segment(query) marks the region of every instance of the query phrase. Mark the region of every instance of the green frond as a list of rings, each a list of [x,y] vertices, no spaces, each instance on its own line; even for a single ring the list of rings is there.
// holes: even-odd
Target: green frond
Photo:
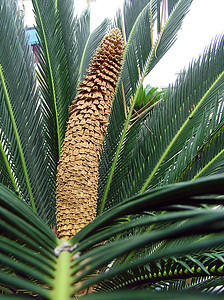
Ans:
[[[57,1],[57,6],[53,0],[46,1],[32,0],[33,3],[37,26],[37,30],[40,38],[39,53],[39,75],[38,77],[40,84],[43,97],[43,108],[46,125],[46,138],[49,149],[49,154],[54,165],[52,167],[52,172],[55,173],[55,169],[59,158],[67,123],[69,113],[68,108],[77,93],[76,89],[83,74],[88,66],[92,55],[107,30],[109,21],[104,21],[91,35],[90,30],[90,16],[88,11],[84,12],[79,18],[74,16],[74,5],[73,1]],[[57,50],[60,46],[60,51]]]
[[[202,277],[196,278],[192,278],[192,279],[189,285],[185,288],[187,292],[191,292],[193,290],[199,292],[204,292],[204,294],[209,294],[214,295],[212,296],[218,295],[221,297],[223,297],[223,278],[221,277],[210,277],[210,276],[206,278],[200,278]]]
[[[130,289],[132,290],[127,290],[116,292],[110,292],[110,300],[114,300],[127,299],[134,300],[139,299],[137,300],[156,299],[168,299],[173,300],[171,299],[195,300],[199,300],[205,299],[207,300],[220,299],[222,298],[217,296],[211,295],[204,295],[203,293],[203,296],[198,293],[194,292],[195,293],[189,292],[184,293],[174,292],[159,292],[155,293],[155,292],[150,293],[150,291],[146,290],[145,291],[141,290],[134,290]],[[97,293],[97,294],[88,295],[83,297],[82,299],[87,300],[104,300],[108,295],[107,293],[103,293],[101,294]]]
[[[143,285],[149,289],[153,290],[158,289],[159,284],[164,285],[165,282],[173,281],[173,283],[182,283],[182,287],[171,287],[167,286],[167,290],[181,290],[188,289],[188,281],[189,277],[193,280],[192,284],[198,280],[199,283],[207,280],[205,279],[213,277],[219,278],[220,273],[219,273],[222,268],[223,262],[223,247],[215,249],[207,249],[195,254],[194,252],[188,254],[184,256],[179,256],[177,257],[174,255],[167,259],[162,259],[145,265],[141,267],[137,266],[130,271],[128,271],[122,276],[119,275],[109,281],[107,280],[97,286],[103,289],[105,285],[112,291],[120,288],[118,282],[122,282],[126,288],[133,288],[140,287]],[[184,244],[180,239],[168,242],[170,249],[174,249],[182,244],[182,246],[187,245],[190,243],[195,243],[195,237],[192,237],[183,239]],[[144,253],[142,256],[153,255],[148,253],[148,248],[145,248]],[[155,250],[157,254],[165,249],[160,247]],[[166,251],[169,249],[166,245]],[[134,262],[136,255],[132,261]]]
[[[8,3],[2,0],[0,4],[1,23],[0,24],[1,28],[0,33],[2,41],[0,47],[0,65],[1,81],[0,85],[1,103],[0,107],[1,115],[0,121],[1,139],[1,172],[2,182],[7,182],[8,186],[18,192],[24,200],[32,205],[33,209],[37,211],[40,216],[47,221],[51,222],[52,218],[47,215],[54,206],[54,186],[48,176],[48,163],[45,157],[43,131],[43,121],[40,103],[39,91],[36,82],[33,54],[28,46],[22,21],[14,2]]]
[[[58,11],[53,0],[45,1],[32,0],[33,4],[36,20],[38,34],[40,39],[39,58],[40,63],[38,65],[39,71],[39,75],[38,77],[44,100],[43,100],[47,128],[51,128],[49,133],[51,138],[51,144],[49,141],[48,145],[52,154],[53,160],[57,163],[60,153],[67,121],[68,117],[68,109],[70,98],[67,59],[65,52],[65,47],[62,35],[61,24]],[[60,47],[60,51],[58,51],[58,47]]]
[[[223,162],[223,142],[222,144],[223,136],[223,122],[224,120],[222,116],[223,112],[222,105],[223,107],[223,96],[217,97],[216,106],[209,114],[203,128],[199,127],[201,129],[197,131],[200,132],[201,140],[196,142],[194,142],[196,146],[194,148],[191,155],[186,155],[187,159],[186,164],[182,170],[182,173],[177,177],[177,181],[179,181],[183,178],[184,179],[195,179],[201,176],[208,176],[209,174],[213,174],[217,172],[222,172]],[[197,137],[195,135],[194,139]]]
[[[9,163],[6,152],[8,150],[4,150],[4,147],[1,141],[5,139],[5,137],[4,137],[1,138],[0,145],[0,163],[1,167],[0,178],[0,182],[2,183],[13,190],[17,191],[17,186],[11,169]],[[2,136],[5,134],[3,133],[2,133]]]
[[[144,218],[134,219],[129,222],[114,225],[114,222],[127,214],[137,215],[148,210],[160,210],[170,203],[175,204],[190,203],[195,205],[207,203],[219,204],[224,202],[222,198],[213,196],[207,198],[208,194],[222,195],[223,175],[217,175],[202,179],[172,185],[136,196],[122,204],[119,204],[98,217],[75,236],[70,242],[73,247],[73,251],[63,251],[57,259],[54,253],[55,248],[63,243],[63,239],[59,242],[54,234],[32,209],[12,192],[0,185],[0,217],[1,241],[0,250],[2,255],[0,259],[4,267],[0,272],[3,287],[9,290],[16,288],[30,294],[36,293],[48,299],[57,299],[55,294],[62,295],[57,290],[67,291],[67,300],[74,293],[95,283],[99,284],[105,280],[112,279],[119,275],[124,277],[127,271],[136,273],[139,267],[146,265],[151,266],[159,277],[166,267],[166,274],[170,267],[172,272],[164,275],[164,279],[176,278],[184,267],[184,278],[190,275],[220,275],[223,271],[223,253],[222,249],[223,239],[223,210],[215,210],[211,208],[197,208],[159,215],[149,215]],[[133,251],[144,249],[152,244],[166,240],[170,242],[193,235],[197,237],[193,243],[178,243],[173,247],[162,247],[148,255],[132,257],[132,261],[128,260],[108,270],[108,264]],[[140,227],[156,228],[152,225],[162,223],[171,225],[142,233],[138,236],[130,236],[123,239],[110,239],[132,228]],[[87,277],[95,273],[100,268],[106,268],[108,272],[100,272],[97,276]],[[214,249],[218,250],[210,252],[203,249]],[[72,269],[68,268],[72,260]],[[201,238],[202,233],[206,235]],[[10,274],[15,274],[13,278]],[[122,285],[126,284],[125,280]],[[174,259],[177,255],[178,259]]]
[[[194,180],[199,177],[204,176],[208,176],[217,173],[223,173],[223,132],[216,137],[216,138],[212,140],[212,143],[206,143],[200,148],[195,150],[195,152],[191,154],[191,156],[187,153],[186,157],[191,157],[191,160],[189,160],[188,164],[183,164],[183,155],[185,155],[185,151],[183,151],[183,154],[178,157],[177,161],[177,165],[180,165],[182,160],[182,169],[181,167],[182,174],[174,174],[173,180],[179,181],[181,180]]]
[[[121,77],[121,83],[118,88],[114,101],[111,115],[110,116],[110,120],[104,145],[104,150],[101,156],[101,161],[99,169],[100,178],[99,181],[99,201],[98,206],[100,207],[101,203],[101,199],[103,195],[105,188],[106,183],[116,151],[124,126],[126,118],[126,112],[125,114],[126,107],[124,107],[124,102],[129,103],[130,95],[134,92],[130,90],[131,86],[131,81],[135,80],[134,87],[139,79],[139,73],[137,68],[136,70],[136,56],[135,49],[136,42],[135,40],[138,35],[137,25],[142,22],[148,24],[148,29],[150,33],[149,27],[149,23],[148,14],[149,2],[146,6],[146,1],[130,1],[124,3],[123,11],[127,11],[126,16],[127,22],[130,22],[135,25],[135,30],[133,30],[131,35],[126,35],[128,41],[125,52],[124,59],[123,71]],[[132,59],[133,64],[132,69],[128,69],[127,64],[127,56],[134,58]],[[119,26],[122,32],[122,29],[120,15],[119,13],[115,22],[115,26]],[[149,55],[151,48],[151,44],[149,43],[147,48],[145,49]],[[141,42],[144,43],[145,36],[141,35]],[[129,12],[132,11],[133,18],[129,18]],[[125,99],[124,100],[122,89],[123,84],[124,90]],[[148,36],[150,40],[150,34]],[[154,11],[155,14],[155,8]]]
[[[84,59],[84,54],[90,34],[90,12],[87,8],[85,11],[83,11],[79,18],[77,16],[76,18],[76,22],[75,37],[77,53],[77,61],[78,71],[77,71],[79,78],[81,73],[82,68],[81,66]],[[80,77],[80,79],[79,82],[81,79]]]
[[[106,19],[91,33],[90,26],[90,12],[87,8],[79,17],[74,15],[74,1],[66,0],[67,1],[60,0],[57,7],[59,14],[61,23],[62,33],[62,38],[64,42],[66,55],[67,59],[67,66],[69,74],[69,77],[74,79],[69,79],[70,83],[70,89],[74,89],[70,102],[74,99],[77,93],[77,88],[85,73],[89,66],[92,57],[96,49],[100,43],[107,31],[109,26],[110,21]],[[69,18],[70,22],[67,22]]]
[[[172,208],[171,204],[173,205],[177,204],[182,205],[200,205],[203,203],[216,205],[223,203],[223,198],[214,196],[214,195],[222,195],[223,174],[221,174],[208,177],[209,178],[203,178],[190,182],[185,182],[177,184],[170,184],[165,187],[157,188],[148,191],[134,196],[116,205],[99,216],[76,235],[72,240],[74,243],[79,242],[100,228],[108,225],[112,220],[114,221],[119,218],[129,215],[143,213],[149,211],[161,211],[168,207]],[[208,195],[213,193],[213,196],[201,198],[196,196]]]
[[[129,106],[129,110],[133,109],[142,85],[143,80],[159,60],[166,52],[172,44],[181,25],[183,18],[186,14],[192,1],[180,1],[174,9],[168,19],[163,30],[155,43],[147,42],[147,46],[142,47],[146,41],[145,31],[149,32],[148,38],[151,39],[150,31],[151,27],[149,14],[156,16],[157,10],[156,0],[151,7],[150,2],[142,10],[136,20],[128,39],[125,51],[123,71],[121,78],[121,84],[119,85],[117,94],[115,98],[109,124],[103,153],[101,159],[100,169],[99,190],[98,192],[99,198],[98,206],[102,206],[104,202],[110,204],[105,206],[109,207],[114,200],[119,201],[117,197],[117,190],[113,189],[111,184],[116,165],[117,170],[121,170],[120,176],[113,179],[120,182],[120,188],[123,198],[127,184],[129,191],[130,186],[129,181],[132,181],[132,174],[128,175],[128,168],[122,169],[117,162],[120,152],[123,147],[126,134],[128,127],[128,119],[125,118],[124,95],[127,107],[130,103],[130,99],[131,93],[134,97],[132,104],[132,108]],[[138,132],[135,134],[139,135],[140,130],[151,128],[147,124],[143,125],[139,122]],[[142,154],[138,152],[137,156],[133,157],[133,161],[131,165],[135,164],[136,159]],[[131,160],[133,149],[128,152],[128,158]],[[142,169],[142,163],[139,167],[138,172]],[[122,176],[124,179],[124,184],[120,179]],[[124,93],[122,93],[122,84],[124,88]],[[138,68],[142,77],[140,79]],[[154,134],[151,130],[149,134]],[[133,195],[129,193],[127,197]],[[144,151],[147,149],[144,145]],[[147,168],[147,164],[143,165]],[[137,179],[139,177],[136,173]],[[116,195],[113,194],[115,191]]]
[[[0,262],[1,260],[0,275],[1,280],[0,291],[2,285],[10,291],[13,292],[14,289],[20,289],[22,294],[27,294],[37,293],[46,298],[50,291],[46,288],[46,285],[50,285],[54,276],[54,265],[55,257],[52,250],[57,246],[57,238],[49,228],[33,210],[23,201],[12,192],[0,185],[0,214],[1,218],[0,225],[1,239],[0,246]]]
[[[197,155],[201,153],[199,149],[209,140],[214,142],[221,133],[222,123],[222,98],[216,97],[221,94],[223,89],[223,38],[221,38],[209,48],[199,60],[190,66],[189,70],[181,75],[174,88],[170,87],[165,95],[163,103],[159,103],[154,109],[152,114],[146,119],[145,123],[147,127],[142,126],[139,136],[138,142],[135,147],[132,161],[130,165],[130,172],[128,176],[124,175],[125,180],[121,189],[122,197],[126,194],[127,196],[153,186],[164,185],[168,182],[175,182],[180,174],[194,157],[196,162]],[[211,140],[211,131],[214,132],[214,139]],[[209,73],[209,81],[204,73]],[[209,156],[207,160],[214,158]],[[138,179],[133,182],[132,178]],[[220,134],[215,135],[216,131]],[[213,124],[211,129],[210,123]]]
[[[83,77],[91,62],[91,58],[92,58],[95,51],[99,45],[106,33],[108,29],[110,23],[109,19],[106,19],[92,32],[89,31],[85,41],[86,42],[82,51],[78,51],[83,54],[82,55],[80,62],[79,71],[79,80],[80,82],[83,78]],[[79,36],[77,36],[77,40],[79,44]]]
[[[118,11],[115,17],[113,22],[114,24],[114,26],[119,27],[121,31],[125,36],[127,41],[131,32],[132,28],[134,25],[135,21],[142,10],[148,3],[148,1],[146,0],[141,0],[137,1],[129,0],[130,1],[125,0],[124,3],[122,11]],[[122,28],[122,18],[124,23],[124,28]],[[123,31],[124,29],[124,33]]]
[[[214,260],[207,255],[200,255],[200,250],[207,248],[221,246],[223,241],[223,233],[220,233],[197,241],[191,244],[182,244],[166,249],[161,249],[161,251],[156,251],[150,255],[145,255],[139,258],[135,258],[130,262],[124,262],[119,266],[111,267],[105,272],[101,273],[97,276],[86,280],[81,286],[80,289],[107,279],[115,278],[115,276],[122,276],[128,270],[134,271],[139,269],[140,266],[148,265],[148,273],[145,277],[146,281],[157,281],[176,278],[187,278],[197,276],[220,275],[223,271],[223,251],[219,252],[222,254],[221,260],[217,259],[215,264]],[[184,222],[177,227],[172,228],[172,225],[166,229],[148,233],[118,241],[113,242],[92,250],[89,250],[87,254],[83,254],[74,264],[74,272],[77,272],[74,282],[79,281],[84,277],[93,272],[100,266],[106,266],[122,255],[128,253],[132,250],[149,245],[153,242],[178,238],[184,236],[201,234],[210,231],[209,226],[215,228],[217,224],[213,223],[219,221],[209,213],[209,215],[190,220]],[[193,251],[198,251],[200,261],[193,257],[188,255]],[[181,263],[181,255],[183,255],[187,254]],[[135,273],[132,278],[139,277]],[[221,227],[217,228],[217,231],[221,230],[222,224]],[[172,259],[177,255],[178,259]],[[102,250],[105,255],[102,257]],[[136,281],[142,281],[140,279]],[[220,219],[222,218],[220,214]]]
[[[140,214],[146,211],[164,210],[165,202],[174,204],[189,203],[197,206],[201,203],[223,203],[223,199],[215,197],[206,198],[206,195],[214,193],[222,193],[221,188],[217,190],[218,184],[217,180],[223,180],[223,176],[214,176],[198,181],[169,186],[142,194],[134,197],[126,202],[115,206],[98,217],[90,224],[76,235],[72,240],[73,245],[79,241],[80,245],[76,251],[84,252],[74,263],[74,274],[77,273],[74,283],[91,274],[100,266],[103,268],[115,260],[122,256],[138,249],[145,249],[153,243],[162,242],[162,246],[156,247],[154,251],[149,255],[133,256],[131,261],[125,259],[122,264],[118,264],[113,267],[108,268],[106,272],[101,273],[96,277],[86,280],[80,288],[81,289],[102,280],[110,280],[118,276],[126,274],[127,270],[133,270],[141,265],[143,266],[147,264],[152,260],[152,266],[157,261],[167,258],[167,266],[164,275],[164,280],[168,280],[174,278],[189,278],[189,276],[207,276],[211,274],[219,276],[222,271],[223,260],[221,248],[220,256],[217,249],[217,259],[214,259],[215,251],[205,251],[203,256],[201,250],[206,249],[214,249],[222,245],[223,233],[218,234],[221,229],[222,225],[219,221],[223,218],[223,211],[208,209],[195,208],[174,213],[155,216],[149,216],[142,218],[119,224],[113,226],[113,222],[118,218],[123,217],[128,214]],[[137,236],[127,235],[126,238],[119,239],[121,233],[137,227],[149,229]],[[161,280],[161,269],[157,269],[157,276],[153,275],[152,272],[148,272],[147,281],[151,278],[152,282]],[[114,237],[118,237],[103,245],[92,249],[85,252],[85,249],[91,249],[95,244],[100,245],[103,241],[107,241]],[[165,223],[165,228],[164,226],[155,230],[154,223]],[[213,232],[217,231],[217,235],[208,235],[201,239],[201,235]],[[184,242],[180,242],[180,238],[187,236]],[[180,260],[182,254],[186,254],[185,259]],[[195,235],[195,238],[189,242],[191,235]],[[164,239],[172,243],[164,244]],[[176,262],[171,260],[177,255]],[[190,253],[198,253],[191,256],[187,255]],[[170,191],[175,187],[175,193]],[[175,247],[172,241],[176,241]],[[172,270],[169,270],[169,266],[172,266]],[[210,182],[211,178],[215,179]],[[198,194],[202,195],[197,198]],[[102,251],[104,255],[102,258]],[[156,264],[157,267],[161,266]]]
[[[78,67],[80,57],[79,56],[82,51],[81,49],[77,49],[77,44],[81,43],[81,41],[78,42],[77,35],[78,29],[77,29],[79,21],[77,17],[75,17],[74,10],[74,1],[68,0],[57,0],[57,5],[58,19],[60,23],[61,36],[64,49],[64,54],[66,58],[66,62],[65,63],[64,68],[67,69],[68,75],[68,97],[69,97],[68,101],[69,105],[75,97],[77,92],[76,90],[78,82]]]

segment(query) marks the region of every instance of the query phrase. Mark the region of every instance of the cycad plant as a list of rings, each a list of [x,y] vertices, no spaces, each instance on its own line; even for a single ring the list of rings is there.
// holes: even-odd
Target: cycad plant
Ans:
[[[224,36],[217,37],[198,59],[192,62],[188,69],[182,72],[174,85],[170,85],[164,93],[157,93],[154,88],[149,98],[153,107],[143,101],[143,107],[138,107],[139,99],[146,98],[149,92],[143,88],[144,79],[151,71],[173,44],[184,17],[190,8],[192,0],[125,0],[123,9],[111,20],[106,20],[94,31],[90,33],[90,11],[86,11],[78,17],[74,14],[74,4],[72,0],[32,0],[39,40],[38,56],[39,62],[35,68],[33,55],[28,45],[23,23],[15,1],[0,0],[0,181],[0,296],[13,299],[55,299],[66,300],[78,297],[86,299],[173,299],[186,298],[217,297],[223,293],[224,257],[223,163],[224,149],[223,137],[224,121],[223,115],[224,69]]]

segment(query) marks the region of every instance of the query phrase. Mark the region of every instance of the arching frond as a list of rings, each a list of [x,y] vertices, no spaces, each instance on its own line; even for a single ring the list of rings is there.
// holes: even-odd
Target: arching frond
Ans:
[[[125,133],[128,127],[127,121],[125,119],[124,94],[128,105],[130,105],[130,99],[131,93],[137,99],[139,91],[140,91],[143,79],[170,47],[173,43],[178,30],[180,28],[183,18],[186,14],[192,1],[180,1],[170,15],[160,37],[158,37],[156,42],[152,44],[150,41],[151,37],[150,32],[150,19],[149,14],[152,13],[155,19],[157,11],[157,2],[153,0],[153,5],[147,4],[142,10],[136,20],[128,39],[125,52],[123,72],[121,78],[121,83],[118,88],[117,96],[115,97],[114,104],[110,119],[110,123],[108,129],[108,133],[105,142],[104,151],[102,155],[100,169],[99,196],[99,206],[106,201],[109,203],[108,208],[114,196],[112,192],[118,192],[112,188],[111,184],[116,161],[117,160],[125,138]],[[123,171],[119,174],[128,181],[132,179],[127,176],[127,168],[123,170],[118,164],[116,168]],[[140,123],[135,134],[137,136],[142,127],[142,123]],[[145,130],[151,129],[150,125],[146,124]],[[120,183],[120,187],[125,189],[125,184]],[[127,158],[132,158],[129,150]],[[109,190],[108,195],[105,195],[105,190]],[[124,88],[124,93],[122,93],[122,85]],[[149,32],[146,38],[145,32]],[[144,77],[139,78],[139,74]],[[147,46],[146,45],[146,41],[148,37]],[[149,135],[153,132],[149,131]],[[143,165],[147,167],[147,163]],[[115,176],[113,180],[117,180]],[[145,45],[144,48],[140,45]],[[146,148],[144,145],[144,151]],[[142,165],[139,169],[141,170]]]
[[[197,170],[200,170],[202,164],[199,155],[204,156],[200,150],[205,145],[209,145],[207,152],[213,148],[215,151],[213,156],[206,156],[207,164],[211,161],[215,168],[218,168],[214,163],[219,161],[221,166],[222,143],[215,149],[215,141],[222,132],[222,106],[223,98],[217,97],[223,92],[223,38],[220,38],[208,49],[200,59],[191,66],[188,71],[181,76],[172,90],[171,86],[164,99],[164,102],[159,103],[155,108],[150,116],[146,120],[139,134],[138,141],[133,152],[133,158],[129,168],[130,172],[128,176],[124,172],[122,175],[124,179],[120,189],[121,197],[127,197],[152,186],[164,185],[168,182],[175,182],[191,161],[197,162]],[[207,71],[209,75],[210,82],[204,76]],[[216,160],[211,160],[220,153]],[[113,196],[113,189],[110,195]],[[210,62],[214,60],[214,64]],[[135,181],[131,180],[135,177]]]
[[[37,294],[45,298],[49,298],[50,292],[48,287],[52,284],[55,270],[55,258],[53,250],[57,245],[57,238],[50,229],[32,209],[12,192],[0,185],[0,214],[1,218],[0,225],[1,239],[0,246],[0,291],[4,293],[6,289],[10,294],[17,290],[21,296]]]
[[[43,131],[44,125],[41,108],[41,104],[40,96],[36,81],[33,55],[28,45],[21,18],[18,13],[17,8],[14,2],[1,1],[0,4],[0,33],[1,37],[0,52],[0,90],[1,98],[0,111],[1,115],[0,119],[1,153],[1,174],[2,182],[19,193],[24,200],[32,205],[33,209],[37,211],[40,216],[47,221],[51,222],[53,218],[48,216],[49,212],[54,210],[54,183],[48,175],[49,162],[45,157],[45,141],[43,137]]]
[[[209,179],[192,182],[170,186],[171,190],[175,186],[175,196],[169,197],[169,186],[161,189],[160,192],[156,188],[155,193],[149,192],[143,196],[137,196],[133,198],[134,202],[116,206],[100,216],[76,236],[72,242],[81,242],[76,251],[81,251],[96,244],[100,245],[80,256],[74,263],[74,272],[78,272],[73,282],[79,281],[96,270],[96,266],[106,267],[106,271],[85,281],[82,286],[83,288],[103,280],[116,278],[114,276],[128,276],[126,272],[130,270],[130,275],[127,281],[121,281],[125,285],[131,285],[141,281],[140,272],[141,265],[146,272],[142,281],[151,282],[176,278],[186,278],[204,275],[205,276],[214,275],[219,276],[223,269],[223,250],[222,246],[223,234],[222,224],[219,220],[223,218],[223,212],[218,210],[197,208],[194,210],[184,211],[156,216],[150,216],[125,223],[117,225],[111,226],[111,221],[118,217],[122,217],[128,214],[138,214],[150,208],[150,210],[160,210],[164,207],[163,202],[171,203],[194,203],[194,205],[201,203],[223,202],[222,198],[205,197],[214,189],[218,192],[214,184],[217,179],[222,177],[215,176],[213,182],[209,183]],[[136,236],[131,235],[124,238],[119,239],[121,233],[130,229],[132,225],[134,229],[137,226],[143,226],[147,229]],[[137,255],[131,256],[131,260],[126,257],[122,263],[116,265],[113,261],[136,250],[145,249],[144,255]],[[163,242],[154,252],[147,255],[147,246],[157,242]],[[156,223],[165,222],[166,227],[155,229],[155,226],[151,223],[154,219]],[[105,244],[99,244],[102,238],[101,242],[109,239],[114,236],[118,237]],[[110,225],[107,230],[102,230],[103,226],[107,226]],[[215,230],[217,234],[208,235]],[[199,198],[195,197],[198,192],[201,196]],[[96,228],[101,228],[98,232]],[[104,256],[100,255],[103,251]],[[168,241],[164,245],[164,241]]]

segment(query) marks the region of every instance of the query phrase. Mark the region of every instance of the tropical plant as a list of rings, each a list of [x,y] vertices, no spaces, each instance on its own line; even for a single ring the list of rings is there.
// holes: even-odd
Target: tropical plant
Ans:
[[[65,300],[80,296],[86,299],[107,299],[121,299],[142,299],[173,298],[200,299],[201,292],[207,298],[223,295],[224,255],[223,165],[224,147],[223,138],[224,120],[223,116],[224,102],[224,36],[217,37],[198,59],[182,72],[174,85],[170,85],[164,93],[157,95],[155,89],[149,99],[156,100],[152,109],[143,109],[133,121],[133,113],[142,94],[145,98],[148,92],[143,90],[144,79],[173,44],[192,0],[125,0],[122,13],[118,12],[113,21],[106,20],[94,31],[90,33],[90,13],[87,9],[80,17],[73,15],[74,4],[72,0],[32,0],[39,40],[38,56],[40,64],[35,68],[33,55],[28,45],[23,23],[15,1],[0,0],[0,173],[0,296],[13,299],[44,299]],[[91,92],[88,88],[88,76],[97,71],[96,66],[84,75],[94,53],[104,36],[114,27],[118,27],[123,35],[124,42],[123,67],[119,78],[115,78],[116,89],[106,134],[103,138],[103,150],[97,150],[100,155],[99,167],[94,175],[98,179],[97,203],[91,204],[96,211],[96,218],[81,229],[70,239],[59,238],[56,233],[56,182],[58,162],[66,149],[64,139],[69,117],[69,106],[71,115],[77,108],[77,90]],[[66,206],[66,213],[62,221],[70,218],[70,210]],[[74,220],[68,222],[70,233],[75,225]],[[111,80],[111,73],[105,74],[105,83]],[[109,50],[110,40],[104,50]]]

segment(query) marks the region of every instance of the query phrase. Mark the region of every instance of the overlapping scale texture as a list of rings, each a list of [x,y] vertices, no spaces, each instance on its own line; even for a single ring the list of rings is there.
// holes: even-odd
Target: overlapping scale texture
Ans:
[[[109,117],[111,110],[111,106],[121,69],[123,53],[123,41],[119,28],[114,28],[104,37],[93,58],[90,66],[83,81],[80,85],[77,96],[74,100],[70,108],[70,115],[60,158],[58,166],[56,195],[57,199],[57,229],[59,238],[64,238],[69,239],[95,218],[96,210],[98,179],[98,170],[100,157],[102,150],[104,137],[106,132]]]

